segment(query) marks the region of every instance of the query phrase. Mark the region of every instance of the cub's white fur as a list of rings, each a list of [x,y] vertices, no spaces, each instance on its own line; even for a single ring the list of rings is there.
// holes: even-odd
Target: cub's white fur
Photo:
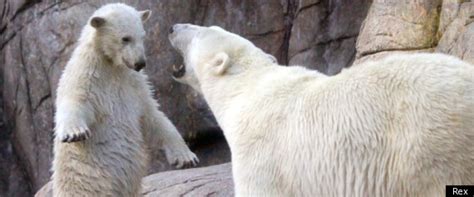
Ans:
[[[147,157],[145,143],[146,139],[154,137],[162,144],[169,162],[179,167],[197,163],[197,158],[189,149],[170,120],[158,109],[158,105],[152,97],[152,93],[145,74],[134,70],[144,66],[144,60],[145,56],[143,44],[144,31],[142,21],[146,20],[150,15],[149,11],[138,12],[133,8],[123,4],[109,4],[97,10],[93,15],[83,30],[77,46],[62,75],[58,86],[56,103],[54,155],[53,168],[53,192],[55,196],[138,196],[141,188],[141,178],[146,174]]]
[[[193,84],[204,96],[223,130],[231,148],[236,196],[444,196],[446,184],[474,184],[474,67],[456,58],[440,54],[395,55],[385,59],[354,66],[335,76],[330,76],[298,66],[287,67],[278,65],[262,51],[246,39],[217,27],[203,27],[186,24],[177,24],[169,36],[171,43],[184,56],[186,73],[181,79],[199,81]]]

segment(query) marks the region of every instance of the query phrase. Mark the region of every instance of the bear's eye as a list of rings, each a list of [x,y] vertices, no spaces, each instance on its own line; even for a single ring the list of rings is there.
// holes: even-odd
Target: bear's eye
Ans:
[[[127,43],[131,41],[131,37],[127,36],[125,37],[123,37],[122,40],[123,43]]]

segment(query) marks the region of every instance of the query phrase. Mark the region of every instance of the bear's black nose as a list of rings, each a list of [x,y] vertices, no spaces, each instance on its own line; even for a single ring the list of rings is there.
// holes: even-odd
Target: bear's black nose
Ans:
[[[146,62],[143,60],[138,62],[135,64],[135,70],[138,71],[139,71],[146,66]]]
[[[174,31],[174,26],[171,26],[169,29],[169,34],[172,34]]]

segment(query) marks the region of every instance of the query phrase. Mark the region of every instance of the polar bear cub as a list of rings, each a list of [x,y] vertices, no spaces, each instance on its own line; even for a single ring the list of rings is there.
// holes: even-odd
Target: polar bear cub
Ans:
[[[170,32],[169,38],[173,46],[183,55],[185,66],[174,75],[180,80],[191,84],[202,93],[222,128],[232,151],[233,174],[237,196],[444,196],[446,184],[474,184],[474,67],[456,58],[440,54],[395,55],[385,59],[354,66],[335,76],[330,76],[298,66],[279,66],[261,50],[246,39],[217,27],[204,27],[187,24],[175,24]]]
[[[53,173],[53,192],[55,196],[138,196],[141,188],[141,179],[146,173],[147,158],[145,140],[155,137],[163,145],[168,161],[178,167],[195,165],[198,161],[195,155],[189,149],[175,127],[162,112],[158,110],[158,105],[152,97],[152,92],[144,72],[137,72],[145,66],[145,52],[143,44],[145,33],[142,22],[148,20],[151,11],[138,11],[131,7],[124,4],[108,4],[97,10],[89,20],[83,30],[79,39],[78,44],[65,68],[59,82],[56,104]]]

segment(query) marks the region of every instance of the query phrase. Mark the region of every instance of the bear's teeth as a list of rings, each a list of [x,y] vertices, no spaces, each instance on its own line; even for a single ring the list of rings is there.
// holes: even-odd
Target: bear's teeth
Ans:
[[[172,70],[173,68],[173,76],[177,78],[183,77],[185,73],[185,68],[183,64],[179,65],[180,66],[173,65]]]
[[[174,65],[173,66],[173,70],[175,71],[179,71],[183,69],[184,68],[184,64],[183,66],[182,64],[178,66]]]

